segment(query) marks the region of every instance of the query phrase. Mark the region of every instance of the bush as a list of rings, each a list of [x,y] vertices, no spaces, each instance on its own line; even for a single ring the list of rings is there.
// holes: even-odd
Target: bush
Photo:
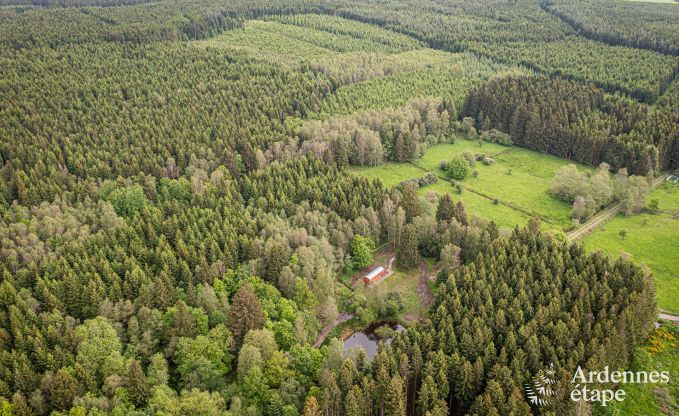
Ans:
[[[446,168],[447,172],[451,175],[451,177],[458,180],[462,180],[468,175],[470,167],[469,163],[464,157],[460,156],[456,156],[447,164]]]
[[[496,162],[494,158],[490,157],[484,157],[483,159],[483,163],[486,165],[491,165],[495,163]]]
[[[462,153],[462,156],[467,160],[471,167],[472,167],[475,165],[475,161],[476,159],[473,153],[467,150]]]
[[[508,146],[513,145],[513,141],[511,139],[510,135],[500,131],[496,129],[490,129],[492,130],[482,131],[480,137],[482,140],[490,142]]]

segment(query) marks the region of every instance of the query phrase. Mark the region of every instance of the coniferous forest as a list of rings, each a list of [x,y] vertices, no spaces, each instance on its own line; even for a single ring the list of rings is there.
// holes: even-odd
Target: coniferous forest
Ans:
[[[679,232],[663,242],[668,255],[663,265],[580,243],[578,233],[606,227],[601,216],[640,218],[650,236],[652,215],[665,215],[661,229],[678,230],[679,211],[670,182],[679,169],[679,4],[606,0],[453,0],[268,0],[0,0],[0,416],[57,415],[392,416],[673,414],[679,406],[677,329],[658,318],[658,312],[672,314],[678,282],[664,277],[678,266]],[[571,399],[572,381],[578,367],[594,370],[670,370],[670,382],[638,392],[639,396],[609,406]],[[513,157],[552,184],[552,195],[509,166],[490,185],[501,190],[511,178],[536,199],[535,207],[496,197],[470,183]],[[547,369],[553,376],[538,402],[527,389]],[[572,228],[557,227],[541,205],[570,215],[572,201]],[[379,265],[391,272],[380,282],[364,285],[364,276]],[[365,332],[375,349],[351,347],[347,341]],[[623,227],[615,243],[636,243]],[[592,194],[599,203],[580,213]],[[600,388],[617,389],[618,383],[600,382]],[[443,149],[463,148],[451,159]],[[580,178],[575,185],[556,172]],[[655,200],[657,186],[669,196]]]

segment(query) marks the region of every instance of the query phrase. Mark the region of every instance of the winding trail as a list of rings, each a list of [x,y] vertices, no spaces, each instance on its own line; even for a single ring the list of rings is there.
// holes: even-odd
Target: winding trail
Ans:
[[[333,324],[326,325],[319,334],[316,341],[313,345],[314,348],[319,348],[322,344],[331,331],[337,326],[355,317],[357,315],[350,313],[341,313]]]
[[[593,216],[592,218],[578,228],[568,233],[567,236],[570,241],[575,241],[589,234],[595,229],[617,215],[622,207],[622,202],[616,202]],[[651,190],[663,183],[668,176],[664,174],[655,179],[651,186]]]

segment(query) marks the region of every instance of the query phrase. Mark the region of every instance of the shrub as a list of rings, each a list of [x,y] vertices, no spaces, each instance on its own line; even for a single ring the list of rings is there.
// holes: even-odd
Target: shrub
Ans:
[[[459,180],[463,179],[467,176],[469,172],[470,166],[468,162],[464,157],[460,156],[456,156],[447,164],[446,169],[452,178]]]

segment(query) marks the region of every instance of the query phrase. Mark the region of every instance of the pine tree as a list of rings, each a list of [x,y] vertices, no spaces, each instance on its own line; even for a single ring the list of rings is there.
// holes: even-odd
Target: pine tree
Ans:
[[[402,193],[401,206],[405,212],[406,218],[406,222],[411,222],[413,218],[419,216],[421,213],[420,202],[417,193],[418,186],[414,183],[407,183],[404,187]]]
[[[454,203],[450,194],[446,193],[440,199],[437,207],[436,216],[436,221],[449,221],[453,217],[455,208]]]
[[[403,383],[400,378],[401,377],[396,376],[391,379],[385,395],[384,404],[384,416],[405,416],[406,412],[405,393]]]
[[[399,265],[404,268],[411,268],[417,265],[419,257],[417,235],[414,224],[407,224],[403,230],[400,243],[397,249],[396,257]]]
[[[229,310],[228,319],[229,327],[234,337],[234,345],[236,349],[240,348],[243,340],[248,331],[255,329],[261,329],[264,325],[265,319],[260,301],[253,292],[248,284],[242,286],[233,297],[231,306]]]

